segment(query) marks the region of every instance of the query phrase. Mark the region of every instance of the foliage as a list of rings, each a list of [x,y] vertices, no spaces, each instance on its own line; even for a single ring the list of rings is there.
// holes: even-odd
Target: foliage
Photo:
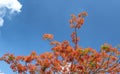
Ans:
[[[86,12],[81,12],[83,13],[78,14],[77,18],[73,13],[71,16],[70,23],[70,27],[75,30],[74,31],[71,35],[72,41],[74,44],[74,46],[72,46],[68,43],[70,42],[66,40],[62,42],[57,42],[59,41],[54,40],[54,36],[51,34],[44,34],[42,38],[49,41],[52,46],[53,44],[52,52],[46,52],[40,55],[35,52],[36,51],[31,52],[31,54],[27,56],[14,56],[14,54],[8,54],[10,53],[3,55],[0,59],[1,61],[5,61],[6,63],[10,64],[10,68],[15,72],[19,73],[20,74],[28,74],[26,73],[33,74],[103,74],[107,73],[114,74],[120,73],[120,61],[119,63],[120,58],[119,57],[120,53],[117,48],[115,48],[110,45],[106,43],[102,45],[100,50],[98,53],[95,49],[89,48],[85,48],[79,47],[78,42],[80,40],[78,36],[77,35],[77,30],[80,29],[84,22],[84,17],[88,15]]]

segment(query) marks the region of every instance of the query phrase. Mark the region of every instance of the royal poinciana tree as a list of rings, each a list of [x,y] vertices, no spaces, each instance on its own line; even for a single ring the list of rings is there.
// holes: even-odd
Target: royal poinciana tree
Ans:
[[[71,35],[72,41],[74,44],[74,46],[71,46],[69,42],[69,41],[66,40],[62,42],[57,42],[59,41],[54,40],[54,38],[52,34],[44,34],[43,37],[44,40],[48,40],[53,47],[51,50],[53,51],[51,52],[46,52],[42,54],[37,54],[35,51],[31,52],[31,54],[27,56],[15,56],[14,54],[10,54],[8,53],[4,55],[0,58],[1,61],[4,61],[9,64],[11,69],[15,72],[19,74],[107,74],[105,73],[114,74],[119,74],[120,72],[120,52],[117,48],[113,47],[110,45],[106,43],[102,45],[99,51],[99,52],[95,50],[92,48],[85,48],[79,47],[78,42],[79,42],[78,31],[80,29],[84,22],[84,17],[88,15],[86,12],[82,12],[76,16],[73,13],[71,16],[70,23],[70,27],[74,30]]]

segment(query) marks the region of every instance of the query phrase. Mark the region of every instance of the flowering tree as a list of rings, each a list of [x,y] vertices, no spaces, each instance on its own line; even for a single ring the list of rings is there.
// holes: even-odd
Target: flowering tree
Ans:
[[[49,41],[52,46],[53,44],[52,52],[46,52],[40,55],[35,52],[36,51],[31,52],[31,54],[27,56],[14,56],[14,54],[8,54],[10,53],[3,55],[0,59],[1,61],[5,61],[6,63],[10,64],[10,68],[15,72],[21,74],[106,74],[104,73],[115,74],[120,73],[120,64],[119,60],[120,60],[119,54],[120,56],[120,51],[118,51],[118,49],[113,47],[110,45],[106,43],[102,45],[99,52],[91,48],[85,48],[79,47],[78,43],[80,39],[79,38],[77,34],[78,30],[80,29],[84,22],[84,17],[88,15],[86,12],[82,12],[76,16],[73,13],[71,16],[70,23],[70,27],[74,30],[71,35],[72,41],[74,44],[74,46],[72,46],[68,43],[70,42],[66,40],[62,42],[57,42],[59,41],[54,40],[54,36],[51,34],[44,34],[42,38]]]

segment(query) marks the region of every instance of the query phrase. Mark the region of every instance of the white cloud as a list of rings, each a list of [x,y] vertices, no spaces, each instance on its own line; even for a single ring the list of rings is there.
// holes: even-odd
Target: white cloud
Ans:
[[[21,4],[18,0],[0,0],[0,27],[3,26],[4,22],[4,17],[9,16],[17,12],[17,13],[21,12],[22,5]]]
[[[4,21],[3,18],[0,17],[0,27],[3,26]]]
[[[2,72],[1,71],[0,69],[0,74],[6,74]]]

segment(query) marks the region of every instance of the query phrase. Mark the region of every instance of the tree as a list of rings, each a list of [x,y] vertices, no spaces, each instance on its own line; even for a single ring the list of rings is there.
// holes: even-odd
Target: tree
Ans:
[[[114,74],[120,73],[120,64],[119,60],[120,60],[119,54],[120,56],[120,51],[116,48],[106,43],[102,45],[99,52],[91,48],[85,48],[79,47],[78,43],[79,39],[78,34],[77,36],[77,31],[80,29],[84,22],[84,17],[88,15],[86,12],[82,12],[76,17],[73,13],[71,16],[70,23],[70,27],[74,30],[71,35],[72,41],[74,44],[74,46],[72,46],[68,43],[70,42],[66,40],[62,42],[57,42],[59,41],[54,40],[54,36],[51,34],[45,34],[43,35],[43,39],[48,40],[53,47],[52,50],[52,52],[46,52],[40,55],[35,52],[36,51],[31,52],[31,54],[27,56],[14,56],[14,54],[10,54],[8,53],[4,55],[0,58],[1,61],[5,61],[6,63],[10,64],[10,68],[15,72],[19,73],[20,74],[28,74],[26,73],[33,74],[103,74],[107,73]]]

